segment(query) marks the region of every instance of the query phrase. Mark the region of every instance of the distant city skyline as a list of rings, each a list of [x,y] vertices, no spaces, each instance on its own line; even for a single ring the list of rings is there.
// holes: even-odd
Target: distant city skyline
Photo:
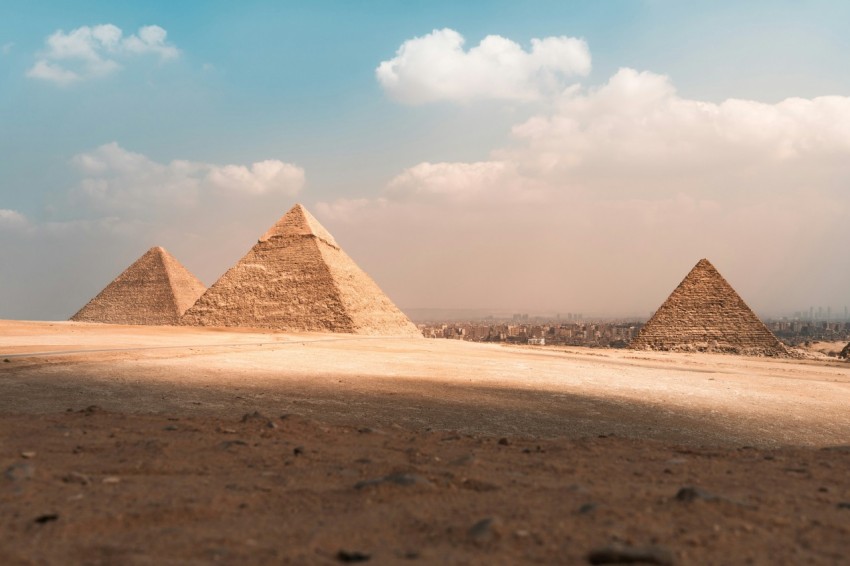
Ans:
[[[148,248],[161,245],[209,286],[243,255],[266,229],[296,202],[304,203],[401,309],[496,309],[518,312],[579,312],[595,316],[649,316],[700,258],[709,258],[759,316],[786,316],[820,306],[836,318],[850,301],[850,263],[843,261],[850,231],[850,75],[845,72],[850,4],[839,1],[693,1],[654,0],[489,2],[169,2],[12,2],[0,6],[0,318],[67,319]]]

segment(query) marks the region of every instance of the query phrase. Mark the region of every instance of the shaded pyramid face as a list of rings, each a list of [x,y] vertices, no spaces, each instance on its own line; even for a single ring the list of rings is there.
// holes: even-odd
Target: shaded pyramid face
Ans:
[[[334,239],[302,205],[296,205],[277,222],[237,264],[226,272],[184,315],[181,324],[191,325],[252,327],[294,331],[340,332],[372,335],[421,337],[421,333],[368,276],[340,248]]]
[[[716,351],[749,355],[782,356],[787,355],[787,350],[754,313],[707,259],[701,259],[642,329],[633,341],[631,347],[637,349],[696,351]]]
[[[176,325],[183,314],[206,290],[203,284],[162,247],[153,247],[115,279],[84,307],[72,317],[72,321],[140,325]]]

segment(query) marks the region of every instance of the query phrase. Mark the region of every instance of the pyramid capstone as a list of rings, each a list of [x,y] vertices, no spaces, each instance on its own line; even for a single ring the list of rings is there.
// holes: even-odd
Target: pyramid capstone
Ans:
[[[788,352],[785,347],[762,322],[707,259],[702,258],[643,327],[630,345],[635,349],[686,351],[711,351],[764,356],[786,356]]]
[[[70,319],[74,321],[137,325],[176,325],[183,314],[202,294],[206,289],[202,283],[162,247],[153,247],[144,254],[117,277],[95,297]]]
[[[269,229],[237,264],[227,271],[183,316],[180,324],[226,327],[249,327],[296,331],[338,332],[372,335],[421,337],[421,333],[381,290],[338,245],[328,231],[301,205],[297,204]]]

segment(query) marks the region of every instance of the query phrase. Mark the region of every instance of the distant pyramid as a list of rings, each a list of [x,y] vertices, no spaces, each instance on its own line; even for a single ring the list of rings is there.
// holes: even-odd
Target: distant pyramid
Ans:
[[[850,343],[848,343],[842,350],[839,355],[840,358],[849,359],[850,361]]]
[[[787,350],[745,303],[708,260],[701,259],[641,330],[631,344],[632,349],[703,351],[716,351],[751,355],[782,356],[787,355]]]
[[[72,317],[72,321],[144,325],[168,325],[177,324],[183,314],[206,290],[203,284],[162,247],[153,247],[123,272],[84,307]]]
[[[294,331],[338,332],[390,336],[422,336],[409,320],[339,246],[325,228],[300,204],[296,205],[260,238],[257,244],[233,267],[226,272],[184,315],[181,324],[193,325],[257,327]]]

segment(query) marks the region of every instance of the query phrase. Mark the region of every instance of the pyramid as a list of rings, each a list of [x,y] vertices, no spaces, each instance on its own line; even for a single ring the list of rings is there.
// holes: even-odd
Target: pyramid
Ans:
[[[787,350],[746,304],[708,260],[702,258],[650,319],[631,343],[632,348],[639,349],[690,351],[715,351],[748,355],[787,356]]]
[[[841,358],[850,360],[850,343],[848,343],[841,351],[839,354],[840,359]]]
[[[140,325],[176,325],[183,314],[206,290],[203,284],[162,247],[153,247],[123,272],[77,313],[71,317],[72,321]]]
[[[339,332],[373,335],[421,337],[421,333],[381,290],[369,276],[361,270],[320,223],[301,204],[296,204],[258,240],[257,244],[216,282],[184,315],[181,324],[192,325],[254,327],[293,331]]]

